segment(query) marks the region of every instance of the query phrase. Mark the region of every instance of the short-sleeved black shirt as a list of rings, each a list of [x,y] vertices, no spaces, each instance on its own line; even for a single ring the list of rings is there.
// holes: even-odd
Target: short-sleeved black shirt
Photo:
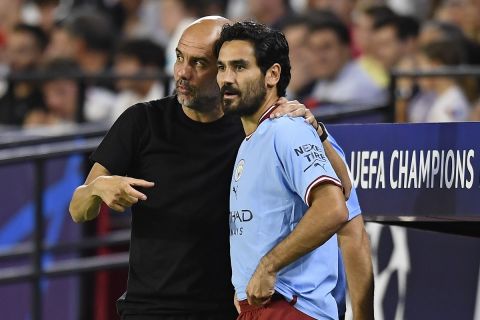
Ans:
[[[231,274],[229,254],[228,207],[230,179],[236,154],[244,135],[241,123],[238,117],[225,116],[211,123],[196,122],[186,116],[174,95],[163,99],[135,105],[126,110],[115,123],[91,158],[105,167],[114,175],[123,175],[155,182],[154,188],[140,189],[149,198],[132,206],[132,215],[129,275],[126,294],[117,302],[119,313],[150,315],[169,313],[183,313],[218,310],[232,307],[233,289],[230,282]]]

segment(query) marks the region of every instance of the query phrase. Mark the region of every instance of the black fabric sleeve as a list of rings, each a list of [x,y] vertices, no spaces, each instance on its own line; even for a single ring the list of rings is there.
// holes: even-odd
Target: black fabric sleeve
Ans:
[[[145,126],[140,125],[146,123],[145,104],[138,104],[129,108],[117,119],[100,144],[90,157],[90,161],[97,162],[103,166],[113,175],[119,175],[123,176],[128,174],[129,169],[134,161],[135,155],[138,154],[138,150],[143,133]]]

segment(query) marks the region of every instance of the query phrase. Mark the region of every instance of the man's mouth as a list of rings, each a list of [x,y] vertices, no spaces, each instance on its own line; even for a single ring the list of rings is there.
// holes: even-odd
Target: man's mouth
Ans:
[[[240,95],[239,91],[232,89],[222,89],[222,95],[224,99],[232,99],[239,96]]]
[[[176,88],[177,93],[184,94],[190,94],[192,91],[190,86],[185,85],[177,83]]]

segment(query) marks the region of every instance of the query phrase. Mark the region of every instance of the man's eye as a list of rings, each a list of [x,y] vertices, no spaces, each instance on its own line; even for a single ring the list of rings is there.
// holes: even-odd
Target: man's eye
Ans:
[[[237,71],[241,71],[245,69],[246,68],[242,65],[239,65],[235,66],[235,68]]]
[[[222,65],[217,65],[217,69],[220,71],[224,71],[225,69],[226,68]]]
[[[176,59],[176,60],[180,62],[183,61],[183,57],[177,54]]]

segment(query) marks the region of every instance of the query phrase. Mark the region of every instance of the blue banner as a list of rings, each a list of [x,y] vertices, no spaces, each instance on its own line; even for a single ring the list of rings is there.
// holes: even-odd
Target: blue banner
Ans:
[[[461,220],[480,220],[480,180],[480,123],[389,124],[333,125],[328,126],[328,130],[344,150],[354,183],[359,195],[364,215],[389,217],[396,216],[415,216],[420,219],[430,217],[451,217]]]

